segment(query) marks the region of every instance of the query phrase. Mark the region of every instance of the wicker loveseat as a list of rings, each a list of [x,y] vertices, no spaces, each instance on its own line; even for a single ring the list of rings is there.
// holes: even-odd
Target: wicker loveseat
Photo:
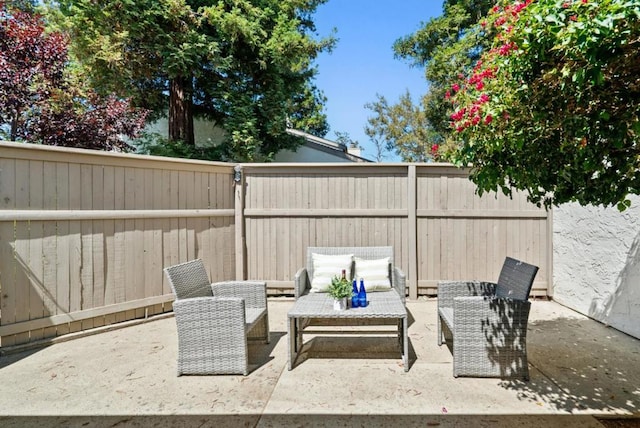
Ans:
[[[398,295],[404,304],[406,297],[406,276],[402,270],[394,266],[393,253],[393,247],[389,246],[381,246],[379,247],[308,247],[306,258],[306,266],[298,270],[294,278],[294,289],[296,299],[305,294],[309,293],[311,286],[311,280],[314,274],[313,254],[330,255],[334,255],[353,254],[354,258],[358,258],[368,260],[377,260],[389,257],[389,279],[391,283],[391,290],[387,291],[378,291],[369,293],[369,299],[383,299]]]
[[[474,281],[439,281],[438,286],[438,345],[442,345],[443,340],[452,340],[453,356],[453,376],[488,377],[517,377],[528,380],[529,376],[526,347],[526,335],[530,304],[528,298],[538,267],[507,257],[503,266],[497,283]]]

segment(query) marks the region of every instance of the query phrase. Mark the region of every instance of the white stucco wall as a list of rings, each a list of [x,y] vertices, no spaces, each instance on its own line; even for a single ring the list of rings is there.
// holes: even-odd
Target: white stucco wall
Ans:
[[[640,338],[640,197],[631,197],[632,207],[621,213],[615,208],[582,207],[578,204],[566,204],[555,209],[553,214],[554,232],[553,244],[554,252],[554,299],[560,303],[635,337]]]

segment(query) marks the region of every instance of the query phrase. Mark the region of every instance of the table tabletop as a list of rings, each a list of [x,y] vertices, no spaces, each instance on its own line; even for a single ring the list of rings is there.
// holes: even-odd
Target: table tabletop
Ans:
[[[374,292],[368,294],[368,304],[366,307],[350,308],[343,310],[337,310],[333,309],[333,298],[327,293],[310,293],[299,297],[291,308],[288,313],[289,318],[313,317],[316,318],[403,318],[407,316],[406,308],[397,294],[393,290],[393,294]]]

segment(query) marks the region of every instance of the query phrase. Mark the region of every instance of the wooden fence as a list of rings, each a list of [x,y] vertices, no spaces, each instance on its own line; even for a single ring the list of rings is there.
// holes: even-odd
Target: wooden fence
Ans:
[[[161,268],[198,257],[204,260],[213,281],[233,279],[259,279],[267,281],[271,293],[292,293],[292,277],[303,264],[307,246],[350,246],[393,245],[397,265],[407,272],[409,298],[434,293],[438,279],[495,279],[506,254],[541,266],[532,294],[551,295],[552,213],[528,204],[522,194],[512,200],[501,195],[476,196],[465,172],[446,165],[410,164],[228,164],[67,149],[0,142],[0,345],[5,347],[170,311],[173,298]]]
[[[213,280],[231,279],[235,276],[233,242],[234,236],[233,165],[188,161],[7,143],[0,143],[0,335],[3,347],[142,317],[171,310],[172,295],[162,271],[162,267],[197,257],[205,259]]]
[[[364,246],[393,245],[395,263],[407,273],[409,297],[415,299],[420,294],[435,295],[437,281],[443,279],[482,279],[495,281],[506,255],[525,260],[541,267],[531,294],[541,296],[551,295],[551,274],[552,234],[551,213],[527,202],[524,194],[517,194],[511,199],[503,195],[488,194],[478,197],[466,171],[437,164],[252,164],[242,166],[244,199],[237,197],[236,213],[242,212],[243,239],[238,241],[247,253],[237,255],[239,277],[267,279],[270,288],[286,291],[291,287],[293,274],[305,263],[306,247],[311,246]]]

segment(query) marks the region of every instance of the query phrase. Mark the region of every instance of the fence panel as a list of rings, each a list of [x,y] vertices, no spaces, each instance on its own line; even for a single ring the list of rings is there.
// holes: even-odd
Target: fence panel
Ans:
[[[172,293],[162,271],[162,267],[199,257],[203,259],[214,281],[234,279],[235,258],[233,240],[235,228],[232,193],[233,166],[219,163],[188,161],[7,143],[2,143],[0,162],[0,332],[2,346],[17,345],[59,335],[138,318],[171,310]]]
[[[245,164],[243,168],[245,187],[243,214],[245,225],[246,260],[245,278],[267,280],[271,291],[290,293],[295,272],[305,264],[306,247],[311,246],[366,246],[389,245],[394,246],[395,262],[408,274],[409,294],[413,298],[420,294],[436,295],[436,281],[443,279],[473,279],[496,280],[505,257],[509,255],[537,265],[541,268],[532,291],[534,295],[546,295],[550,283],[550,217],[546,211],[527,202],[525,195],[518,193],[511,199],[501,194],[476,195],[473,183],[468,180],[467,172],[451,166],[430,164],[409,165],[405,164]]]

